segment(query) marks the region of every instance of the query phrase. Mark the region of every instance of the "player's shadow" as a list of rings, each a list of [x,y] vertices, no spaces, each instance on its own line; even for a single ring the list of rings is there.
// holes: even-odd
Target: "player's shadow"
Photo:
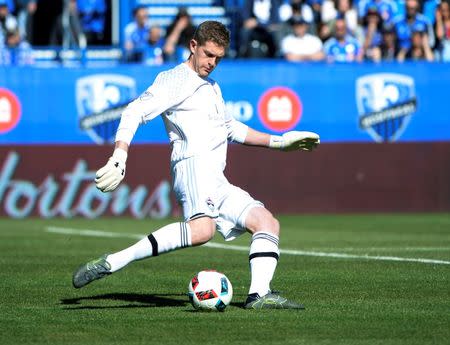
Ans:
[[[65,307],[62,309],[69,310],[95,309],[134,308],[169,307],[180,307],[188,305],[189,302],[186,294],[147,294],[125,293],[111,293],[109,294],[105,294],[93,296],[61,299],[61,304]],[[107,301],[109,305],[83,305],[83,302],[95,302],[97,301]],[[110,305],[108,301],[121,302],[126,302],[126,304],[121,303],[120,305]]]

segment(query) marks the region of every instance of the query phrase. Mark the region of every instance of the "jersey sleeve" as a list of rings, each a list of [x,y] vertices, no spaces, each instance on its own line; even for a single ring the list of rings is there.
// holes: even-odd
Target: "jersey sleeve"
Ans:
[[[228,139],[234,142],[240,143],[244,143],[248,132],[248,126],[239,121],[238,121],[231,117],[226,123],[227,128],[228,132]]]
[[[127,42],[131,42],[132,40],[132,34],[134,30],[133,25],[134,24],[130,23],[126,25],[124,31],[124,41]]]
[[[223,105],[225,113],[225,125],[227,129],[228,134],[227,138],[231,141],[238,143],[244,143],[248,132],[248,126],[237,120],[230,114],[226,111],[226,108],[224,104]]]
[[[331,48],[334,42],[333,42],[332,38],[329,38],[323,45],[323,51],[326,56],[331,56]]]
[[[225,125],[228,133],[227,138],[228,140],[239,143],[244,143],[247,135],[248,130],[248,126],[237,120],[226,110],[225,102],[224,102],[221,90],[218,84],[214,82],[214,87],[217,93],[220,97],[221,102],[220,107],[223,108]]]
[[[129,144],[134,136],[139,125],[146,123],[166,111],[178,104],[188,97],[193,94],[200,85],[198,80],[191,77],[186,69],[179,66],[171,70],[159,74],[152,85],[142,94],[128,105],[122,114],[121,119],[116,135],[116,141],[123,141]]]

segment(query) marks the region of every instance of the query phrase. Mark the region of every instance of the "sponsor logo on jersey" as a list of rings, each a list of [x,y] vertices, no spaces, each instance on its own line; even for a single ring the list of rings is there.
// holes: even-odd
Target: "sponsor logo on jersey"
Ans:
[[[154,97],[154,96],[150,91],[146,90],[146,91],[142,93],[139,97],[139,98],[142,102],[147,101]]]
[[[302,113],[302,104],[298,95],[291,89],[284,87],[275,87],[266,91],[261,97],[258,103],[258,108],[259,118],[265,127],[271,130],[281,132],[292,129],[299,123]]]
[[[95,143],[100,144],[107,143],[113,141],[120,118],[122,112],[130,101],[136,97],[136,84],[134,79],[126,76],[115,74],[96,74],[78,79],[76,83],[76,102],[79,119],[79,127],[88,134]]]
[[[411,77],[405,75],[389,73],[379,73],[364,76],[357,79],[356,84],[356,100],[359,116],[359,127],[367,132],[375,141],[380,142],[396,141],[407,127],[412,115],[416,110],[417,104],[414,81]]]
[[[206,203],[211,211],[214,211],[215,207],[215,206],[213,202],[209,196],[206,201]]]
[[[21,116],[21,105],[17,97],[14,93],[9,90],[4,88],[0,88],[0,133],[6,133],[10,131],[17,126]]]

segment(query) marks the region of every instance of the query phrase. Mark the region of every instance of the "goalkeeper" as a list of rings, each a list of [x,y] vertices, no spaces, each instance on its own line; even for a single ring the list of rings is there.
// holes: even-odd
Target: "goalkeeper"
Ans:
[[[245,191],[229,183],[224,174],[228,140],[251,146],[260,146],[283,151],[312,151],[319,143],[319,137],[316,133],[299,131],[287,132],[281,136],[271,135],[254,130],[227,115],[219,84],[208,77],[224,56],[229,44],[229,32],[220,22],[207,21],[199,25],[190,43],[190,55],[187,61],[158,75],[152,85],[139,97],[128,105],[122,114],[116,137],[115,150],[105,166],[96,172],[96,187],[103,192],[112,192],[124,178],[129,145],[139,125],[147,122],[159,115],[163,118],[171,146],[171,171],[175,195],[183,210],[184,220],[158,229],[128,248],[113,254],[107,254],[80,267],[73,275],[74,288],[80,288],[95,280],[113,273],[134,261],[163,254],[177,249],[204,244],[213,238],[216,230],[228,241],[247,231],[252,235],[249,254],[251,281],[244,307],[248,309],[304,309],[303,305],[290,300],[272,291],[270,284],[276,268],[279,256],[279,223],[260,201],[255,200]]]

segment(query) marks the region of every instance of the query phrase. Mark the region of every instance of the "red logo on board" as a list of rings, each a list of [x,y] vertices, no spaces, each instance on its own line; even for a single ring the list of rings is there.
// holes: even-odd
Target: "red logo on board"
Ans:
[[[18,123],[20,119],[21,113],[21,105],[18,99],[15,94],[8,90],[0,87],[0,133],[5,133],[13,129]]]
[[[298,95],[291,89],[284,87],[274,87],[265,92],[260,99],[258,106],[258,111],[260,119],[265,127],[271,130],[280,132],[292,129],[299,123],[302,113],[302,104]]]

